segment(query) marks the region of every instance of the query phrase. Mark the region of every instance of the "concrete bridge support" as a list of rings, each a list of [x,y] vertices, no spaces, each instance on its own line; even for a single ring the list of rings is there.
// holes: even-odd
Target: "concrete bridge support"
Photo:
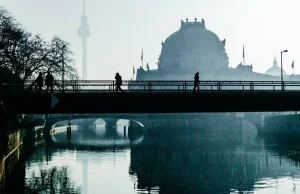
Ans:
[[[50,131],[53,125],[58,122],[60,121],[67,120],[67,118],[58,118],[47,116],[44,123],[44,134],[45,136],[49,136],[50,135]]]
[[[109,129],[110,129],[116,126],[116,124],[119,119],[117,118],[105,118],[102,120],[104,120],[106,124],[105,125],[106,128]]]

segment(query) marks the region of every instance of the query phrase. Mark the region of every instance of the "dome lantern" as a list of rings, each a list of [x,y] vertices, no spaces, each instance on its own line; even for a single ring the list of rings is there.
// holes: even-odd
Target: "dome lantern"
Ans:
[[[274,57],[273,66],[266,71],[265,74],[273,76],[277,76],[277,77],[281,76],[281,69],[278,65],[277,61],[276,56]],[[287,74],[285,70],[284,71],[284,68],[282,72],[285,77]]]

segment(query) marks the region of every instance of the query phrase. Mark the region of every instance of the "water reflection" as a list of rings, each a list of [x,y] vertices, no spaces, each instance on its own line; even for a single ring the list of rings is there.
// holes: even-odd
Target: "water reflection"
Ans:
[[[33,155],[26,162],[26,172],[25,181],[27,190],[45,187],[45,193],[49,193],[49,185],[60,185],[56,188],[64,188],[64,180],[70,183],[71,192],[92,193],[158,193],[162,194],[167,193],[207,193],[211,194],[228,193],[283,193],[288,194],[300,193],[300,177],[299,164],[292,158],[273,148],[280,146],[274,142],[270,142],[273,138],[267,139],[257,137],[256,129],[248,123],[241,123],[241,128],[224,127],[219,123],[213,127],[190,128],[182,126],[178,127],[174,126],[170,127],[165,126],[153,127],[146,130],[137,130],[129,135],[124,136],[123,125],[108,130],[100,126],[85,128],[84,130],[79,127],[72,132],[71,148],[62,146],[68,142],[65,132],[54,134],[55,141],[44,148],[37,149]],[[48,181],[54,172],[58,175],[53,175],[60,183],[52,183]],[[44,168],[45,178],[36,173]],[[141,137],[143,139],[137,144],[132,143]],[[284,148],[292,152],[293,149]],[[33,183],[39,183],[36,187]],[[119,140],[119,146],[110,146],[117,145]],[[80,150],[77,145],[81,145]],[[91,146],[95,149],[90,150]],[[65,165],[69,168],[64,169]],[[221,130],[218,126],[222,126]]]
[[[41,168],[34,170],[31,172],[28,171],[28,177],[25,184],[25,192],[34,194],[35,193],[58,193],[75,194],[80,193],[80,187],[76,186],[75,183],[71,182],[69,175],[68,169],[69,168],[65,166],[60,168],[58,167],[53,167],[49,169],[43,169]]]
[[[128,121],[122,122],[118,122],[114,127],[108,127],[102,122],[98,120],[92,122],[83,126],[74,124],[76,123],[71,123],[71,136],[68,140],[67,135],[67,125],[60,125],[56,126],[51,129],[51,139],[55,145],[66,145],[70,146],[83,147],[87,146],[99,148],[100,146],[105,147],[112,146],[110,147],[121,146],[127,146],[131,145],[138,144],[143,141],[144,131],[143,127],[133,127],[128,124]]]

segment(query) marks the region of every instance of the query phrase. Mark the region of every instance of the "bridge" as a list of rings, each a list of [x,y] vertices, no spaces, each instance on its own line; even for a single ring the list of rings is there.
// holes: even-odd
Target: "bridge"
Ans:
[[[75,81],[69,80],[54,90],[54,95],[44,91],[40,93],[29,89],[30,84],[20,85],[2,84],[1,89],[1,100],[7,102],[16,113],[31,114],[75,114],[88,113],[92,114],[97,113],[174,113],[197,112],[258,112],[295,111],[300,110],[300,82],[258,81],[200,81],[200,92],[193,92],[193,81],[124,81],[122,87],[124,92],[116,92],[114,81]]]

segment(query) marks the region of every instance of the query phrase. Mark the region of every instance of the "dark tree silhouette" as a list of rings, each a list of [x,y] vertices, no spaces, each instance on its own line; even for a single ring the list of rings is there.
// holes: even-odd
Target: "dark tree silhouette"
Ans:
[[[25,192],[28,193],[57,193],[74,194],[81,193],[81,188],[72,183],[69,177],[68,167],[56,168],[58,167],[54,167],[52,168],[47,170],[39,169],[39,172],[32,172],[32,173],[25,183]]]
[[[54,75],[55,79],[61,79],[63,62],[64,63],[65,77],[67,79],[77,79],[77,74],[74,65],[73,54],[68,43],[56,36],[50,41],[44,40],[40,34],[33,34],[22,27],[10,14],[4,7],[0,7],[0,67],[8,69],[11,73],[19,78],[23,81],[27,80],[31,80],[35,78],[39,72],[45,73],[49,71]]]

